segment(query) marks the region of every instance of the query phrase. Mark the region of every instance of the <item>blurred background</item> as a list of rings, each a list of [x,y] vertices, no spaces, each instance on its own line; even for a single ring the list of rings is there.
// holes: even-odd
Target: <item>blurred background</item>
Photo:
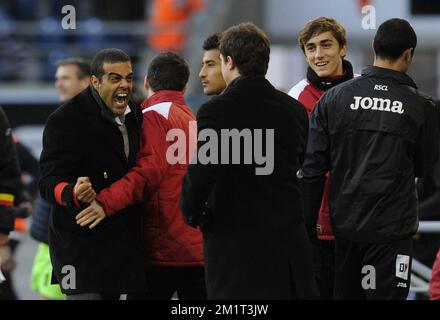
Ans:
[[[346,28],[348,43],[347,59],[353,63],[355,73],[360,73],[363,67],[373,63],[371,43],[377,27],[385,20],[395,17],[407,19],[418,34],[418,45],[414,62],[409,72],[421,89],[434,96],[440,96],[440,36],[440,1],[436,0],[206,0],[38,0],[0,0],[0,104],[5,109],[17,138],[38,158],[41,151],[41,137],[44,124],[48,116],[58,105],[58,96],[54,86],[54,77],[57,60],[70,57],[82,57],[90,60],[98,50],[110,47],[121,48],[133,58],[136,85],[141,92],[148,61],[156,52],[170,50],[179,52],[188,60],[191,69],[190,86],[186,96],[189,105],[196,111],[202,102],[206,100],[197,75],[200,69],[203,51],[202,45],[205,38],[234,24],[247,21],[252,21],[267,32],[272,42],[268,79],[279,89],[287,92],[290,88],[305,76],[306,64],[303,54],[297,43],[297,32],[308,20],[321,16],[329,16],[338,20]],[[24,233],[14,235],[21,241],[16,253],[17,266],[13,275],[15,289],[20,299],[35,299],[39,296],[29,289],[30,272],[37,243]],[[75,15],[75,29],[64,29],[62,22],[69,12],[62,12],[62,8],[67,5],[73,6]],[[370,5],[368,28],[363,23],[367,17],[361,8]]]

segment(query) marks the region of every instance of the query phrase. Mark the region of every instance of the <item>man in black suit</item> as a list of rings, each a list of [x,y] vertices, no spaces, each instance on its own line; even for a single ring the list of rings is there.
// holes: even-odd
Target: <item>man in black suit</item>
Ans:
[[[130,57],[119,49],[106,49],[97,53],[92,62],[92,85],[60,107],[48,118],[43,136],[43,149],[40,160],[41,170],[40,191],[43,198],[53,204],[49,230],[49,244],[54,273],[68,299],[83,300],[118,299],[120,294],[142,292],[144,281],[140,232],[140,212],[133,207],[129,207],[103,221],[95,229],[83,228],[77,224],[75,217],[82,209],[94,200],[97,192],[124,176],[135,163],[136,156],[140,142],[140,131],[142,116],[139,107],[130,100],[133,73]]]
[[[184,178],[181,200],[181,208],[186,222],[195,227],[200,226],[203,232],[208,299],[286,299],[315,297],[317,292],[312,272],[310,251],[303,220],[303,203],[296,175],[301,165],[307,138],[308,120],[305,108],[294,99],[274,88],[265,78],[269,61],[270,47],[267,35],[252,23],[244,23],[225,30],[220,42],[220,49],[222,73],[227,85],[225,92],[201,106],[197,116],[198,134],[197,153]]]

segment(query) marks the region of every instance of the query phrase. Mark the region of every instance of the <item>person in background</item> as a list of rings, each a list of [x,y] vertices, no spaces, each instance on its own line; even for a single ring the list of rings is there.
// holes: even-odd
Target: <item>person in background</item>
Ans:
[[[2,260],[2,269],[5,279],[0,285],[0,300],[18,300],[19,296],[17,295],[13,281],[13,272],[17,265],[15,258],[15,254],[21,242],[22,238],[27,231],[27,223],[26,219],[31,215],[36,192],[36,182],[39,178],[38,171],[38,160],[32,154],[30,150],[13,135],[13,140],[17,153],[22,176],[21,182],[16,196],[14,200],[13,215],[15,219],[14,224],[14,229],[10,236],[9,242],[4,246],[0,248],[0,260]]]
[[[11,258],[9,242],[9,234],[14,228],[14,223],[15,217],[13,208],[15,199],[22,187],[20,166],[17,153],[12,136],[12,131],[6,115],[0,106],[0,283],[6,280],[3,274],[2,270],[9,271],[11,268]],[[8,298],[14,299],[9,296]]]

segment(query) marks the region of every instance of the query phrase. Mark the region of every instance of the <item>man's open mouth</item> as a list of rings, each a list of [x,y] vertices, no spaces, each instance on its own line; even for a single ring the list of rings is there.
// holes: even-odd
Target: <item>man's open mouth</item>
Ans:
[[[118,106],[126,106],[128,103],[128,94],[126,93],[119,93],[115,95],[114,100]]]

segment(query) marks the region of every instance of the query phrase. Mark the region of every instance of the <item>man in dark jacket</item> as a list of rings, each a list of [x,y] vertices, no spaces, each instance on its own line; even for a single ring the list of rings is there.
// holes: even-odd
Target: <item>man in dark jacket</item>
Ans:
[[[418,225],[414,176],[423,176],[426,168],[430,168],[437,154],[438,132],[435,125],[437,113],[431,101],[417,93],[417,87],[411,78],[405,74],[411,64],[417,40],[415,32],[406,20],[390,19],[380,26],[375,36],[373,44],[375,55],[374,65],[363,70],[362,76],[346,82],[327,91],[313,110],[310,121],[309,139],[306,156],[302,169],[303,180],[306,187],[306,210],[316,217],[322,193],[325,173],[330,170],[333,178],[330,198],[330,218],[335,237],[335,299],[406,299],[409,290],[412,252],[412,242],[411,235],[415,233]]]
[[[132,65],[128,55],[117,49],[105,49],[96,54],[92,63],[92,85],[56,110],[48,119],[43,135],[43,149],[40,161],[41,167],[40,190],[42,197],[53,204],[49,232],[50,253],[55,276],[68,299],[117,299],[121,293],[133,293],[143,291],[144,276],[143,276],[139,213],[134,207],[130,207],[107,219],[94,229],[83,228],[76,223],[75,217],[84,206],[92,202],[97,192],[119,179],[134,165],[139,144],[142,115],[139,108],[129,100],[132,87]]]
[[[265,79],[269,61],[270,46],[267,36],[261,29],[248,22],[229,28],[222,36],[220,46],[222,74],[228,85],[224,93],[203,104],[197,115],[198,135],[197,155],[190,165],[183,182],[181,201],[181,206],[186,222],[193,226],[200,226],[203,231],[207,293],[209,299],[287,299],[312,297],[318,295],[312,269],[310,249],[303,220],[302,199],[295,173],[300,167],[305,149],[308,123],[306,111],[296,100],[277,90]],[[204,207],[209,197],[209,209]],[[232,137],[232,149],[230,143]]]
[[[0,246],[5,245],[8,241],[8,233],[14,229],[14,213],[12,208],[14,204],[14,199],[21,187],[21,179],[20,170],[17,153],[14,144],[12,137],[12,131],[8,120],[2,108],[0,106]]]

